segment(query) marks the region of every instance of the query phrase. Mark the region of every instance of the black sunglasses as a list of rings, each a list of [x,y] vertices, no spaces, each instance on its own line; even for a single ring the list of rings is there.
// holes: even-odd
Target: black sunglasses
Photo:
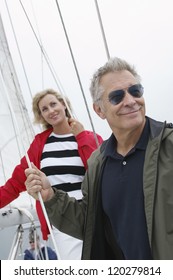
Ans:
[[[126,93],[124,89],[119,89],[121,90],[117,90],[110,92],[108,98],[110,103],[114,105],[116,105],[120,103],[123,99],[125,95],[125,93]],[[130,95],[131,93],[131,95],[136,98],[140,98],[143,94],[144,91],[142,85],[140,84],[137,84],[133,85],[126,89]]]

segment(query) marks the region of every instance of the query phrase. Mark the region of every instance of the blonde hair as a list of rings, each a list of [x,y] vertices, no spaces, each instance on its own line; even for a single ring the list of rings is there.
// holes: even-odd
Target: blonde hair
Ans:
[[[47,129],[52,127],[51,125],[44,120],[44,118],[42,118],[40,109],[39,108],[39,103],[42,98],[49,94],[54,95],[60,103],[61,102],[65,107],[66,105],[65,103],[66,102],[71,112],[72,110],[72,108],[69,100],[66,96],[65,98],[64,97],[59,93],[52,89],[47,89],[45,90],[44,90],[35,94],[35,95],[33,98],[32,104],[32,108],[34,116],[34,123],[37,124],[41,124],[43,127],[43,129]],[[71,117],[70,113],[66,107],[65,113],[66,111],[66,115],[69,119]],[[64,99],[65,99],[65,101],[64,103]]]

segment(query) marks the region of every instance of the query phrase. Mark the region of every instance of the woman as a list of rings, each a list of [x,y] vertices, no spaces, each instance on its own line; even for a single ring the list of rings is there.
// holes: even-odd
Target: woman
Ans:
[[[64,100],[61,95],[52,89],[48,89],[37,93],[33,99],[33,111],[36,123],[42,124],[45,130],[41,133],[37,134],[32,142],[28,151],[28,155],[31,162],[38,168],[46,174],[51,185],[52,186],[66,191],[71,196],[79,200],[83,197],[80,188],[87,166],[87,160],[91,154],[97,147],[95,138],[93,132],[86,131],[81,123],[71,118],[70,117],[67,107],[71,108],[68,99],[64,104]],[[26,179],[24,171],[28,166],[25,157],[23,157],[20,164],[14,169],[12,176],[0,190],[0,207],[3,207],[19,196],[19,193],[26,190],[24,183]],[[81,259],[81,255],[82,241],[62,233],[54,228],[53,231],[56,235],[56,240],[61,259]],[[36,205],[39,220],[40,220],[43,239],[46,240],[49,233],[45,219],[39,202],[37,200]],[[97,135],[97,138],[100,145],[103,141],[101,137]]]

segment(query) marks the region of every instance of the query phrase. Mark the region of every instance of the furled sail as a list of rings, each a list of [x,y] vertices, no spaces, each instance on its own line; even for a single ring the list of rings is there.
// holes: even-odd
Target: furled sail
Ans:
[[[10,177],[15,166],[19,163],[20,159],[25,153],[34,137],[34,132],[24,100],[13,62],[10,52],[1,17],[0,18],[0,186],[4,185],[5,181]],[[0,232],[1,240],[6,238],[8,241],[5,245],[1,244],[1,252],[0,259],[8,258],[11,259],[18,258],[19,246],[21,249],[21,240],[25,236],[23,235],[24,229],[20,230],[20,239],[18,229],[16,232],[16,227],[21,227],[22,224],[29,227],[32,224],[38,219],[36,213],[33,200],[25,191],[21,196],[9,205],[0,210]],[[15,230],[17,238],[13,241],[14,247],[12,244],[13,237],[15,234]],[[11,253],[9,256],[10,249],[11,245]],[[23,258],[22,254],[20,258]]]
[[[21,90],[13,62],[10,52],[1,17],[0,18],[0,186],[2,186],[8,178],[10,178],[13,170],[15,166],[19,163],[20,159],[25,153],[34,137],[34,132]],[[17,199],[16,201],[20,207],[24,205],[19,205],[19,201],[24,203],[25,207],[31,204],[31,199],[26,193],[21,195],[28,198],[26,199]]]
[[[2,20],[0,17],[0,132],[1,136],[0,145],[0,184],[2,185],[11,174],[14,167],[19,161],[22,155],[24,155],[25,149],[27,149],[34,135],[34,131],[27,110],[16,73],[8,45],[8,44],[3,26]]]

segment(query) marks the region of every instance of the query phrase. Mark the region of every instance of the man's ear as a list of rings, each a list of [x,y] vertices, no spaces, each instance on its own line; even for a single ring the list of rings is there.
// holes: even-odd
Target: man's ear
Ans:
[[[100,118],[105,119],[106,118],[103,110],[98,104],[97,106],[94,102],[93,107],[93,108],[96,113]]]

